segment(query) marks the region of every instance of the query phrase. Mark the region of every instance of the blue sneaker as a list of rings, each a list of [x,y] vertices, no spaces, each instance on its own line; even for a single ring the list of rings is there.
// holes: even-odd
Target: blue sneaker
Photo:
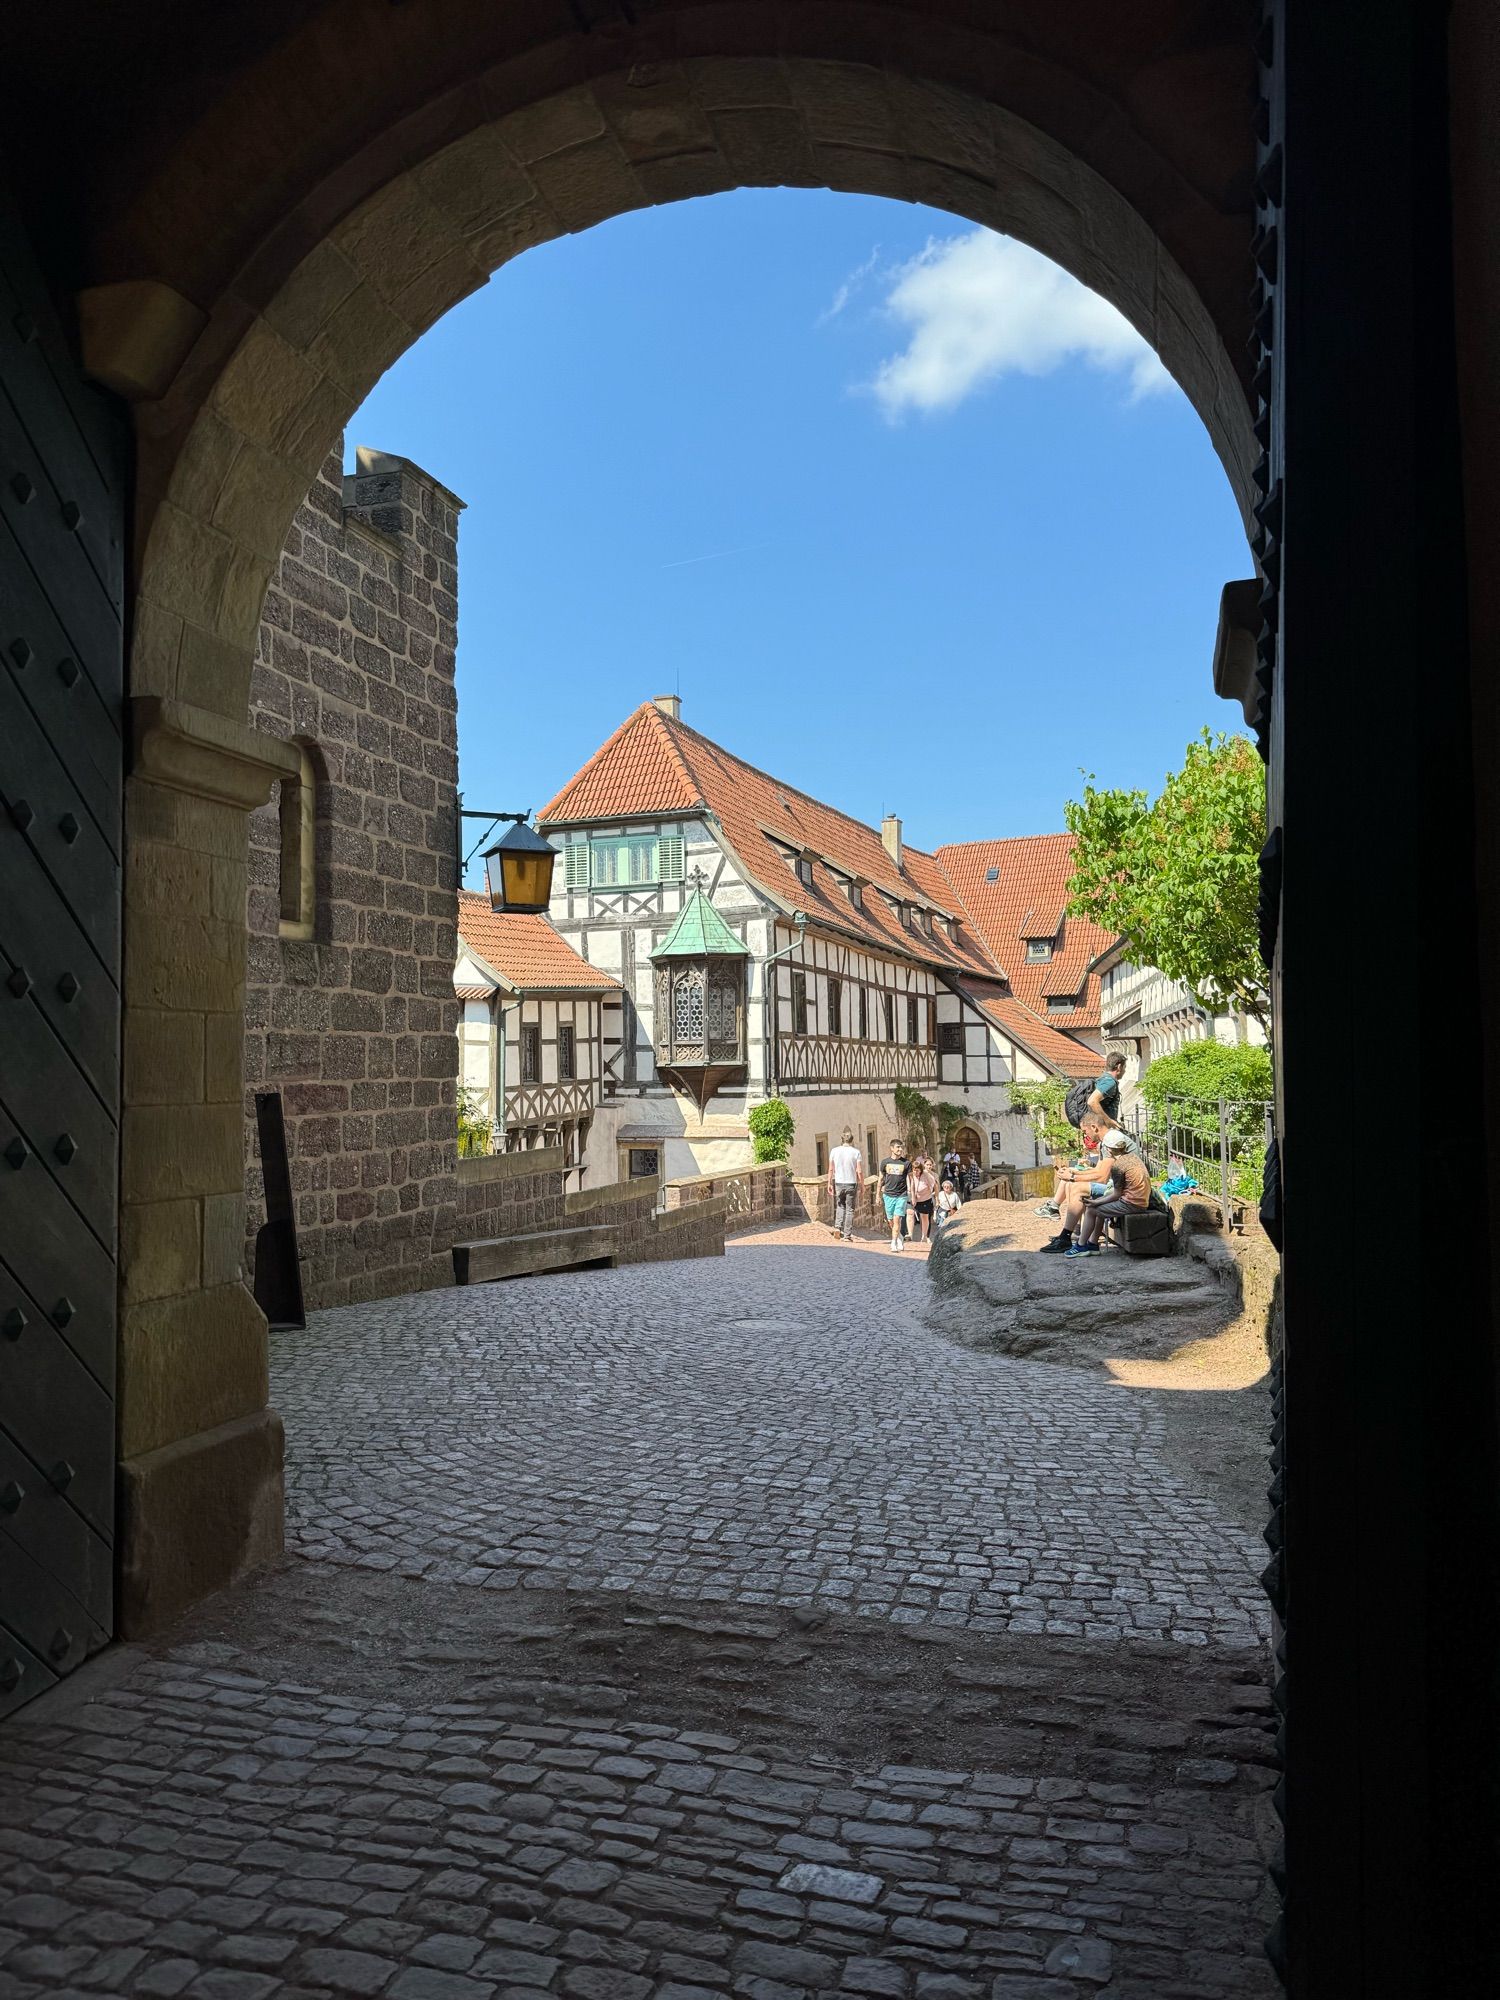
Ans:
[[[1102,1254],[1098,1246],[1091,1244],[1073,1244],[1064,1254],[1069,1258],[1086,1257]]]

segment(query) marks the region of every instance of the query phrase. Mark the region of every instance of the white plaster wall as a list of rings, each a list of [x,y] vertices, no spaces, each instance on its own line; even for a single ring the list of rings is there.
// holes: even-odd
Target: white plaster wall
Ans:
[[[631,1131],[634,1145],[658,1144],[664,1151],[663,1171],[666,1178],[740,1170],[753,1162],[753,1144],[742,1120],[730,1115],[712,1115],[700,1124],[694,1107],[684,1107],[677,1098],[660,1096],[608,1100],[595,1115],[590,1128],[585,1157],[587,1185],[610,1184],[622,1178],[620,1158],[621,1131]]]
[[[475,1100],[487,1116],[494,1117],[491,1096],[491,1051],[492,1025],[489,1004],[484,1001],[467,1000],[460,1004],[459,1038],[460,1044],[460,1082],[476,1093]]]

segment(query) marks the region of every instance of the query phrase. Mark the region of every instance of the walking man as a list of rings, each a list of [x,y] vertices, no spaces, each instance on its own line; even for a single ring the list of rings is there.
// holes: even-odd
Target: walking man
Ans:
[[[827,1185],[833,1198],[833,1214],[832,1231],[846,1242],[854,1241],[854,1221],[858,1194],[865,1180],[862,1154],[853,1141],[852,1131],[845,1128],[840,1143],[831,1150]]]
[[[1107,1057],[1103,1072],[1097,1076],[1094,1089],[1089,1096],[1087,1110],[1095,1114],[1100,1126],[1107,1127],[1119,1126],[1120,1086],[1126,1066],[1126,1058],[1123,1053],[1114,1052]]]
[[[902,1251],[909,1196],[908,1184],[910,1167],[904,1144],[897,1139],[891,1145],[886,1157],[881,1164],[881,1186],[885,1215],[891,1227],[891,1250],[898,1253]]]

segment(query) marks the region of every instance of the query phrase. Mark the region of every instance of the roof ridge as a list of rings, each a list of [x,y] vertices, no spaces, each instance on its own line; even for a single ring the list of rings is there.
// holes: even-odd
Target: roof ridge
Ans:
[[[535,816],[539,825],[551,816],[560,803],[571,792],[614,751],[620,741],[634,725],[643,722],[650,728],[653,717],[659,741],[663,743],[690,792],[697,788],[693,803],[699,805],[704,803],[697,778],[688,766],[667,727],[667,719],[651,700],[632,710]]]
[[[1063,830],[1012,836],[996,836],[967,841],[946,842],[936,851],[940,854],[951,854],[1047,841],[1074,841],[1075,837],[1068,829]]]
[[[680,719],[661,718],[667,730],[686,734],[736,765],[823,812],[829,813],[879,840],[881,830],[872,822],[867,822],[800,787],[756,765]],[[913,843],[902,842],[904,848],[928,860],[936,861],[938,851],[921,849]]]

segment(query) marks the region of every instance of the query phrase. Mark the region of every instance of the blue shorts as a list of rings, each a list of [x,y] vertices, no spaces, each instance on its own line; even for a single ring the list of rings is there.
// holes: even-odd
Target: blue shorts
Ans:
[[[883,1195],[885,1214],[888,1220],[903,1219],[907,1211],[909,1198],[906,1194],[896,1195]]]

